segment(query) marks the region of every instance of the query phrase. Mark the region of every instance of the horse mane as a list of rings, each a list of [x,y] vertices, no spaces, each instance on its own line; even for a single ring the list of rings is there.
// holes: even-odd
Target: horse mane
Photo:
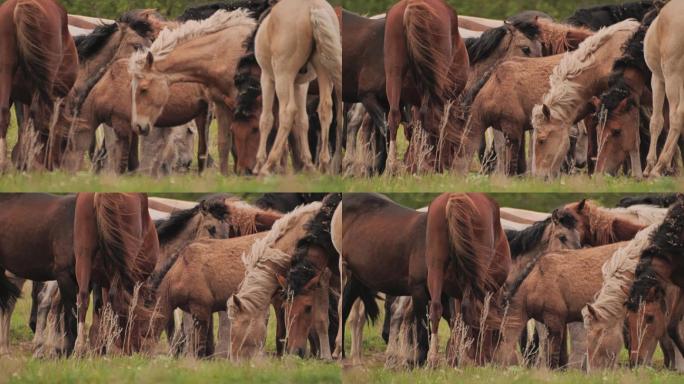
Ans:
[[[652,235],[650,244],[642,253],[636,269],[634,284],[630,290],[629,298],[626,304],[628,310],[635,312],[639,307],[642,298],[646,297],[649,289],[655,286],[662,286],[657,272],[653,269],[652,265],[653,259],[660,259],[665,261],[671,263],[673,257],[679,257],[684,247],[684,241],[681,234],[684,233],[684,200],[678,199],[677,203],[671,206],[665,219],[662,223]]]
[[[613,212],[600,206],[596,203],[594,201],[588,200],[585,204],[583,211],[589,219],[589,225],[591,229],[591,242],[595,245],[603,245],[613,243],[619,240],[619,234],[615,232],[615,225],[616,221],[621,221],[630,223],[634,225],[639,225],[639,223],[623,214]]]
[[[650,89],[651,72],[645,61],[644,54],[644,40],[646,33],[652,22],[658,14],[658,10],[655,8],[646,15],[645,15],[641,25],[630,39],[624,44],[622,56],[615,60],[608,82],[608,89],[600,95],[602,109],[604,108],[609,113],[615,109],[623,100],[631,95],[631,88],[626,82],[624,78],[624,72],[628,69],[632,69],[641,74],[644,78],[644,82]]]
[[[310,246],[315,245],[320,247],[324,250],[326,254],[337,254],[337,251],[332,242],[330,228],[332,217],[342,198],[342,193],[336,193],[328,195],[323,201],[321,208],[317,214],[305,225],[306,233],[297,243],[292,259],[292,263],[287,276],[288,284],[288,290],[295,296],[300,293],[302,288],[318,273],[312,262],[307,259],[307,253]]]
[[[231,0],[227,2],[220,2],[212,3],[186,8],[182,14],[176,18],[177,21],[184,22],[192,20],[198,21],[207,19],[220,10],[229,11],[234,11],[238,9],[244,9],[250,12],[253,18],[258,18],[267,9],[271,6],[271,0]]]
[[[293,228],[302,215],[312,214],[321,208],[321,202],[316,202],[300,206],[277,221],[267,235],[255,242],[250,251],[241,257],[246,269],[245,276],[235,296],[239,298],[246,312],[252,312],[262,309],[270,302],[272,293],[266,288],[278,285],[274,275],[276,269],[286,270],[291,262],[291,256],[273,246],[284,234]]]
[[[667,208],[674,204],[677,200],[677,194],[663,194],[659,195],[651,195],[632,197],[626,197],[621,199],[616,207],[629,207],[633,205],[651,205],[663,208]]]
[[[521,32],[531,40],[537,39],[540,35],[539,24],[525,20],[515,20],[509,25],[505,24],[499,27],[487,29],[478,37],[469,38],[465,39],[466,47],[468,52],[471,66],[489,57],[494,50],[500,45],[503,38],[511,32],[511,26]]]
[[[255,38],[261,24],[266,17],[270,12],[273,6],[270,6],[259,13],[257,24],[250,36],[244,41],[243,46],[245,49],[245,53],[238,62],[234,79],[234,83],[238,93],[236,99],[236,106],[234,115],[234,119],[238,121],[246,121],[252,117],[252,113],[258,105],[257,100],[261,93],[261,80],[252,74],[252,69],[257,67],[260,71],[255,55]]]
[[[117,23],[121,23],[125,24],[139,35],[146,38],[151,38],[154,33],[154,28],[150,22],[146,19],[140,17],[141,12],[145,12],[140,10],[132,10],[123,14],[117,19]],[[163,20],[163,16],[157,12],[153,13],[159,18]]]
[[[528,252],[541,243],[544,239],[544,234],[547,228],[552,222],[552,217],[549,217],[544,220],[535,222],[530,226],[520,231],[509,229],[511,230],[504,230],[509,244],[512,260]],[[570,229],[574,229],[577,224],[575,217],[563,210],[557,210],[559,224]]]
[[[633,240],[613,253],[612,257],[605,262],[602,267],[603,283],[601,288],[597,293],[591,305],[600,321],[609,321],[609,322],[621,320],[624,314],[624,304],[628,296],[626,288],[631,286],[634,279],[634,274],[641,254],[649,244],[652,235],[658,227],[658,224],[653,224],[637,233]],[[589,314],[585,306],[582,310],[583,317],[586,319]]]
[[[175,211],[170,215],[168,219],[155,220],[155,224],[160,244],[164,244],[172,239],[182,231],[190,220],[199,212],[199,205],[196,205],[195,207],[183,210]]]
[[[75,37],[75,41],[80,62],[88,59],[97,53],[108,41],[115,32],[119,30],[118,24],[116,23],[104,24],[96,27],[90,34],[83,36],[79,36],[77,41]]]
[[[204,20],[200,21],[191,20],[184,23],[179,27],[175,29],[170,29],[166,28],[160,32],[157,38],[150,47],[135,52],[129,59],[129,72],[133,74],[140,73],[146,61],[147,54],[152,53],[156,60],[162,60],[167,56],[179,45],[183,43],[196,38],[228,29],[243,26],[253,27],[255,24],[254,19],[249,16],[249,12],[243,9],[239,9],[231,12],[221,11],[215,12],[212,16]]]
[[[257,225],[257,217],[259,214],[268,213],[272,214],[275,212],[267,209],[262,209],[256,206],[250,204],[236,197],[231,197],[226,200],[227,211],[226,214],[230,227],[241,236],[257,233],[258,230]]]
[[[595,65],[596,59],[594,55],[615,33],[623,31],[632,31],[638,29],[639,23],[633,20],[626,20],[611,26],[603,28],[582,42],[577,50],[565,53],[563,57],[553,70],[549,78],[550,87],[548,92],[543,96],[542,103],[548,107],[555,118],[565,121],[571,121],[574,117],[575,106],[582,101],[579,91],[582,85],[574,80],[585,71]],[[541,126],[541,122],[544,118],[541,103],[533,107],[532,120],[534,126]]]

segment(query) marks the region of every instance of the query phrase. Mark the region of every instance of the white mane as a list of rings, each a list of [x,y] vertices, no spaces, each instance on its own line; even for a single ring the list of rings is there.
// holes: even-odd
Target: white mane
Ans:
[[[573,80],[596,64],[594,53],[602,47],[615,33],[623,31],[636,31],[641,24],[631,18],[601,29],[597,32],[583,41],[575,51],[566,52],[558,64],[553,70],[549,78],[550,87],[548,92],[543,97],[542,102],[549,107],[552,117],[567,122],[572,121],[576,107],[580,101],[579,89],[584,85]],[[532,112],[532,121],[534,126],[538,126],[537,122],[542,121],[542,105],[536,104]]]
[[[213,33],[236,27],[247,26],[253,28],[256,26],[256,22],[245,9],[239,9],[234,11],[228,12],[224,10],[220,10],[216,12],[210,17],[204,20],[199,21],[191,20],[185,22],[179,27],[174,29],[164,28],[149,48],[139,50],[132,54],[129,60],[129,73],[134,74],[139,73],[143,67],[148,53],[153,53],[155,60],[161,60],[173,51],[178,45],[190,40]]]
[[[641,223],[647,225],[658,223],[662,223],[666,216],[668,209],[657,207],[650,205],[635,205],[625,208],[615,208],[605,209],[612,213],[622,214],[631,216],[637,219]]]
[[[239,298],[245,312],[252,312],[260,310],[266,307],[270,301],[274,290],[278,284],[275,278],[275,271],[287,268],[291,262],[291,255],[280,249],[272,247],[286,233],[294,228],[303,215],[312,216],[321,208],[321,202],[314,202],[309,204],[300,206],[276,221],[268,234],[254,243],[249,253],[243,254],[242,260],[246,268],[245,277],[235,295]],[[229,299],[229,307],[233,306],[233,301]]]
[[[635,271],[641,254],[650,243],[651,234],[658,228],[659,224],[655,223],[639,231],[633,239],[626,245],[615,251],[610,259],[605,262],[602,268],[603,284],[594,301],[591,305],[600,319],[609,322],[622,320],[625,313],[624,304],[628,296],[627,292],[633,283]],[[585,321],[585,325],[589,314],[587,307],[583,307],[582,312]]]

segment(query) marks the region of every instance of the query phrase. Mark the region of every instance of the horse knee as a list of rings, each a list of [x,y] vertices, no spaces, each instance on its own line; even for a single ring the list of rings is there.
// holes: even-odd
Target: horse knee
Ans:
[[[438,300],[432,300],[430,306],[430,320],[433,326],[440,321],[442,314],[443,310],[442,303]]]

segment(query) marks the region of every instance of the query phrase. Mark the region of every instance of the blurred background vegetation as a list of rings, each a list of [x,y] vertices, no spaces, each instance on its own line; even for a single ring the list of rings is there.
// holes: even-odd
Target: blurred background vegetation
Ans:
[[[218,0],[206,0],[202,1],[192,0],[59,0],[66,8],[69,13],[94,17],[99,17],[113,19],[125,12],[134,9],[138,9],[155,8],[168,17],[175,17],[181,14],[188,7],[218,2]],[[346,0],[330,0],[329,2],[334,5],[340,5]],[[221,2],[230,2],[233,0],[225,0]]]
[[[525,10],[536,10],[544,12],[559,20],[564,19],[569,16],[577,9],[597,5],[613,3],[622,3],[636,0],[621,1],[611,0],[489,0],[485,1],[475,0],[446,0],[461,14],[496,19],[503,19]],[[344,8],[361,14],[378,14],[383,13],[398,0],[342,0],[341,2]]]

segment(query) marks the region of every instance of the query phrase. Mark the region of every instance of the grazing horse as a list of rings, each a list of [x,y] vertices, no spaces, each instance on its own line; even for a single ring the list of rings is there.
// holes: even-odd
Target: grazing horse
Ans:
[[[149,214],[147,196],[143,194],[123,194],[79,193],[76,198],[74,225],[74,249],[76,278],[78,285],[77,307],[78,323],[76,346],[77,353],[81,354],[85,352],[86,345],[85,324],[91,282],[102,287],[105,303],[109,300],[108,293],[109,289],[116,289],[117,294],[111,304],[114,311],[120,315],[120,324],[126,325],[126,314],[133,310],[128,305],[139,305],[131,301],[136,285],[141,284],[154,270],[158,261],[159,243],[154,224]],[[139,307],[135,309],[136,319],[128,319],[132,326],[118,343],[128,353],[143,348],[143,338],[146,324],[142,324],[143,320],[149,320],[150,315],[146,309]],[[148,305],[145,286],[141,296],[144,300],[143,306]]]
[[[337,324],[328,324],[328,308],[336,310],[337,302],[329,303],[327,286],[334,287],[339,285],[336,278],[326,283],[325,271],[330,271],[334,277],[339,277],[339,254],[332,243],[331,232],[331,224],[333,215],[341,201],[342,193],[335,193],[323,199],[321,209],[307,225],[307,233],[297,243],[290,268],[285,276],[278,276],[287,295],[285,306],[290,331],[287,338],[287,351],[301,356],[305,355],[307,337],[315,320],[312,308],[316,303],[316,311],[324,314],[324,324],[314,327],[319,331],[318,335],[320,346],[320,358],[331,359],[331,345],[333,345],[337,330]],[[327,288],[321,295],[321,287]],[[324,300],[317,300],[320,295]]]
[[[240,9],[232,12],[218,11],[204,21],[187,21],[174,30],[165,29],[159,35],[152,45],[131,55],[129,63],[129,72],[131,76],[131,124],[135,133],[146,134],[161,115],[171,96],[170,89],[172,85],[182,83],[198,83],[204,85],[207,89],[209,100],[214,103],[216,116],[219,123],[219,133],[218,138],[220,170],[226,175],[228,171],[228,157],[231,146],[230,124],[232,119],[236,91],[233,79],[238,60],[244,55],[243,41],[251,34],[256,24],[248,11]],[[215,46],[222,46],[223,55],[216,56]]]
[[[75,196],[58,196],[43,194],[1,194],[0,199],[0,263],[0,309],[6,310],[18,296],[20,292],[5,276],[5,270],[19,277],[36,281],[56,280],[60,288],[64,310],[63,314],[67,340],[66,353],[72,353],[76,331],[76,323],[75,319],[77,286],[73,274],[74,256],[73,229],[75,202]],[[8,353],[9,339],[0,345],[0,354]],[[41,211],[41,215],[34,214]],[[27,263],[27,254],[30,258]]]
[[[684,123],[684,45],[681,40],[684,35],[684,27],[678,19],[684,11],[684,3],[680,1],[670,1],[662,8],[648,30],[644,39],[644,55],[647,64],[652,73],[651,84],[653,95],[653,111],[649,129],[651,138],[647,159],[647,164],[644,174],[651,177],[656,177],[669,172]],[[664,120],[663,109],[666,96],[669,109],[669,120],[670,126],[664,148],[659,157],[657,157],[657,142],[663,128]]]
[[[511,265],[510,250],[506,236],[501,226],[498,203],[484,194],[446,194],[441,195],[431,202],[427,214],[425,263],[427,267],[427,284],[431,300],[429,318],[432,332],[428,357],[429,362],[434,366],[439,360],[439,348],[438,329],[443,309],[441,299],[445,296],[462,299],[470,293],[478,303],[484,301],[487,293],[495,291],[504,284]],[[478,328],[480,334],[492,331]]]
[[[318,158],[321,171],[328,171],[330,167],[329,132],[333,115],[333,104],[332,95],[334,90],[336,123],[341,128],[343,119],[342,107],[342,50],[339,21],[333,7],[324,0],[281,0],[275,4],[260,24],[255,37],[255,57],[261,69],[262,106],[259,128],[259,143],[255,173],[266,175],[279,168],[289,133],[294,132],[294,152],[299,154],[300,160],[306,170],[313,170],[312,158],[308,143],[308,120],[306,108],[306,97],[310,82],[317,78],[319,96],[318,113],[321,129],[321,145]],[[267,154],[267,140],[274,124],[273,107],[276,96],[279,112],[277,134],[271,151]],[[341,160],[341,140],[338,140],[332,165],[338,167],[337,160]],[[338,138],[341,138],[341,129],[337,128]],[[295,25],[295,31],[290,30]]]
[[[273,227],[265,236],[254,242],[250,250],[244,254],[242,258],[246,271],[237,292],[230,297],[227,302],[228,313],[231,323],[231,360],[238,360],[247,359],[257,356],[262,352],[266,335],[266,322],[268,318],[268,307],[278,292],[280,286],[276,275],[285,273],[291,264],[291,257],[294,253],[297,241],[306,233],[306,225],[321,208],[321,202],[314,202],[297,208],[274,223]]]
[[[640,303],[650,297],[658,297],[652,293],[658,289],[662,290],[666,283],[672,283],[681,289],[684,288],[684,259],[681,254],[684,247],[684,196],[679,194],[674,204],[670,207],[663,223],[652,236],[649,246],[641,254],[636,269],[634,282],[629,292],[628,305],[628,310],[635,312],[639,309]],[[675,328],[667,330],[675,341],[679,339]]]
[[[388,10],[385,28],[384,49],[387,98],[389,105],[388,125],[389,131],[389,151],[387,161],[387,167],[390,172],[397,172],[396,136],[401,119],[400,102],[419,107],[422,128],[436,136],[440,134],[437,124],[427,122],[428,114],[433,109],[440,111],[449,100],[458,97],[466,85],[469,66],[468,52],[458,30],[458,17],[456,11],[443,0],[401,0]],[[404,94],[408,75],[410,75],[410,90]]]
[[[65,97],[75,82],[78,66],[78,59],[75,44],[68,30],[67,14],[64,8],[54,0],[8,0],[0,6],[0,71],[0,166],[6,166],[7,150],[6,136],[10,117],[9,108],[13,100],[31,106],[31,112],[42,148],[44,165],[50,170],[53,166],[53,153],[49,153],[50,120],[54,119],[54,108],[56,99]]]
[[[549,77],[549,89],[532,109],[531,122],[533,129],[532,173],[537,176],[546,177],[556,177],[560,173],[561,165],[570,144],[570,127],[588,114],[587,103],[591,98],[606,89],[614,60],[622,56],[623,46],[638,29],[640,24],[633,20],[627,20],[602,29],[582,42],[578,49],[562,58]]]

